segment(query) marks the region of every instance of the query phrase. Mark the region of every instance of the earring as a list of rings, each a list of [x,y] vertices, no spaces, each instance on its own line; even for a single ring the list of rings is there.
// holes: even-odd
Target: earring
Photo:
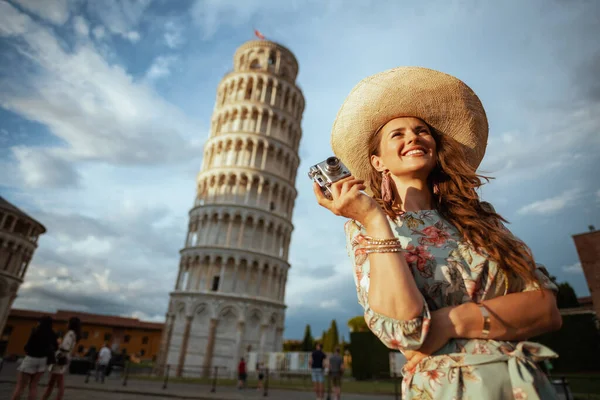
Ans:
[[[389,175],[389,171],[385,170],[387,171],[382,172],[382,176],[381,189],[382,200],[386,203],[391,203],[393,200],[393,191],[391,185],[391,180]]]
[[[438,183],[434,183],[433,186],[433,193],[436,195],[440,194],[439,193],[439,187]]]

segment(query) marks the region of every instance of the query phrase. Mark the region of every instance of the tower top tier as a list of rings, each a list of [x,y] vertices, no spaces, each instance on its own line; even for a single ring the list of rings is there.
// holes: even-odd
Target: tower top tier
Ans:
[[[238,48],[234,55],[234,72],[240,72],[261,71],[268,72],[294,83],[298,73],[298,63],[292,52],[284,46],[268,40],[254,40],[245,43]]]

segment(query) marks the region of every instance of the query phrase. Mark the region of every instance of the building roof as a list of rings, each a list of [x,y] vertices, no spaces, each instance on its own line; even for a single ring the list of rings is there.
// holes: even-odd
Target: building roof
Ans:
[[[24,212],[1,196],[0,197],[0,210],[4,210],[12,213],[18,216],[29,220],[40,226],[43,230],[43,232],[46,232],[46,228],[38,221],[33,218]]]
[[[38,319],[44,316],[48,316],[52,317],[54,321],[61,322],[66,322],[72,317],[77,317],[81,319],[82,324],[86,324],[106,326],[122,328],[130,328],[154,330],[162,330],[165,323],[160,323],[141,321],[136,318],[131,318],[107,315],[96,314],[65,310],[59,310],[55,313],[51,313],[38,311],[19,309],[11,309],[9,317],[17,317],[31,319]]]
[[[583,296],[585,297],[580,297],[577,299],[580,306],[590,306],[593,304],[592,297],[590,296]]]

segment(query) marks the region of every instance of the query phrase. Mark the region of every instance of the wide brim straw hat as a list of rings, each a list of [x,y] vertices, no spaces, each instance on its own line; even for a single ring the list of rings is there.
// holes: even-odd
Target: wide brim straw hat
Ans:
[[[372,167],[370,163],[369,144],[372,138],[381,127],[391,120],[400,117],[415,117],[424,121],[443,135],[447,135],[461,144],[468,162],[475,171],[484,157],[488,135],[488,123],[484,108],[476,94],[465,83],[453,76],[437,71],[420,67],[398,67],[368,77],[359,82],[348,95],[338,113],[332,129],[331,144],[334,153],[348,168],[354,177],[366,180]]]

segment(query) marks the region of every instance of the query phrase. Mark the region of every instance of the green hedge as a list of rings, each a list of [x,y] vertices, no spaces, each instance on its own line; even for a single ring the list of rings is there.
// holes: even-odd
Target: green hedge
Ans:
[[[370,330],[366,332],[354,332],[350,333],[350,351],[352,358],[352,374],[355,379],[360,380],[364,380],[376,378],[384,376],[389,376],[389,357],[390,349],[385,346]]]
[[[596,319],[594,315],[590,314],[579,314],[577,315],[567,315],[563,316],[563,324],[560,330],[542,335],[531,339],[531,340],[545,345],[559,354],[559,358],[552,360],[553,369],[552,374],[560,373],[600,371],[600,333],[596,325]]]

